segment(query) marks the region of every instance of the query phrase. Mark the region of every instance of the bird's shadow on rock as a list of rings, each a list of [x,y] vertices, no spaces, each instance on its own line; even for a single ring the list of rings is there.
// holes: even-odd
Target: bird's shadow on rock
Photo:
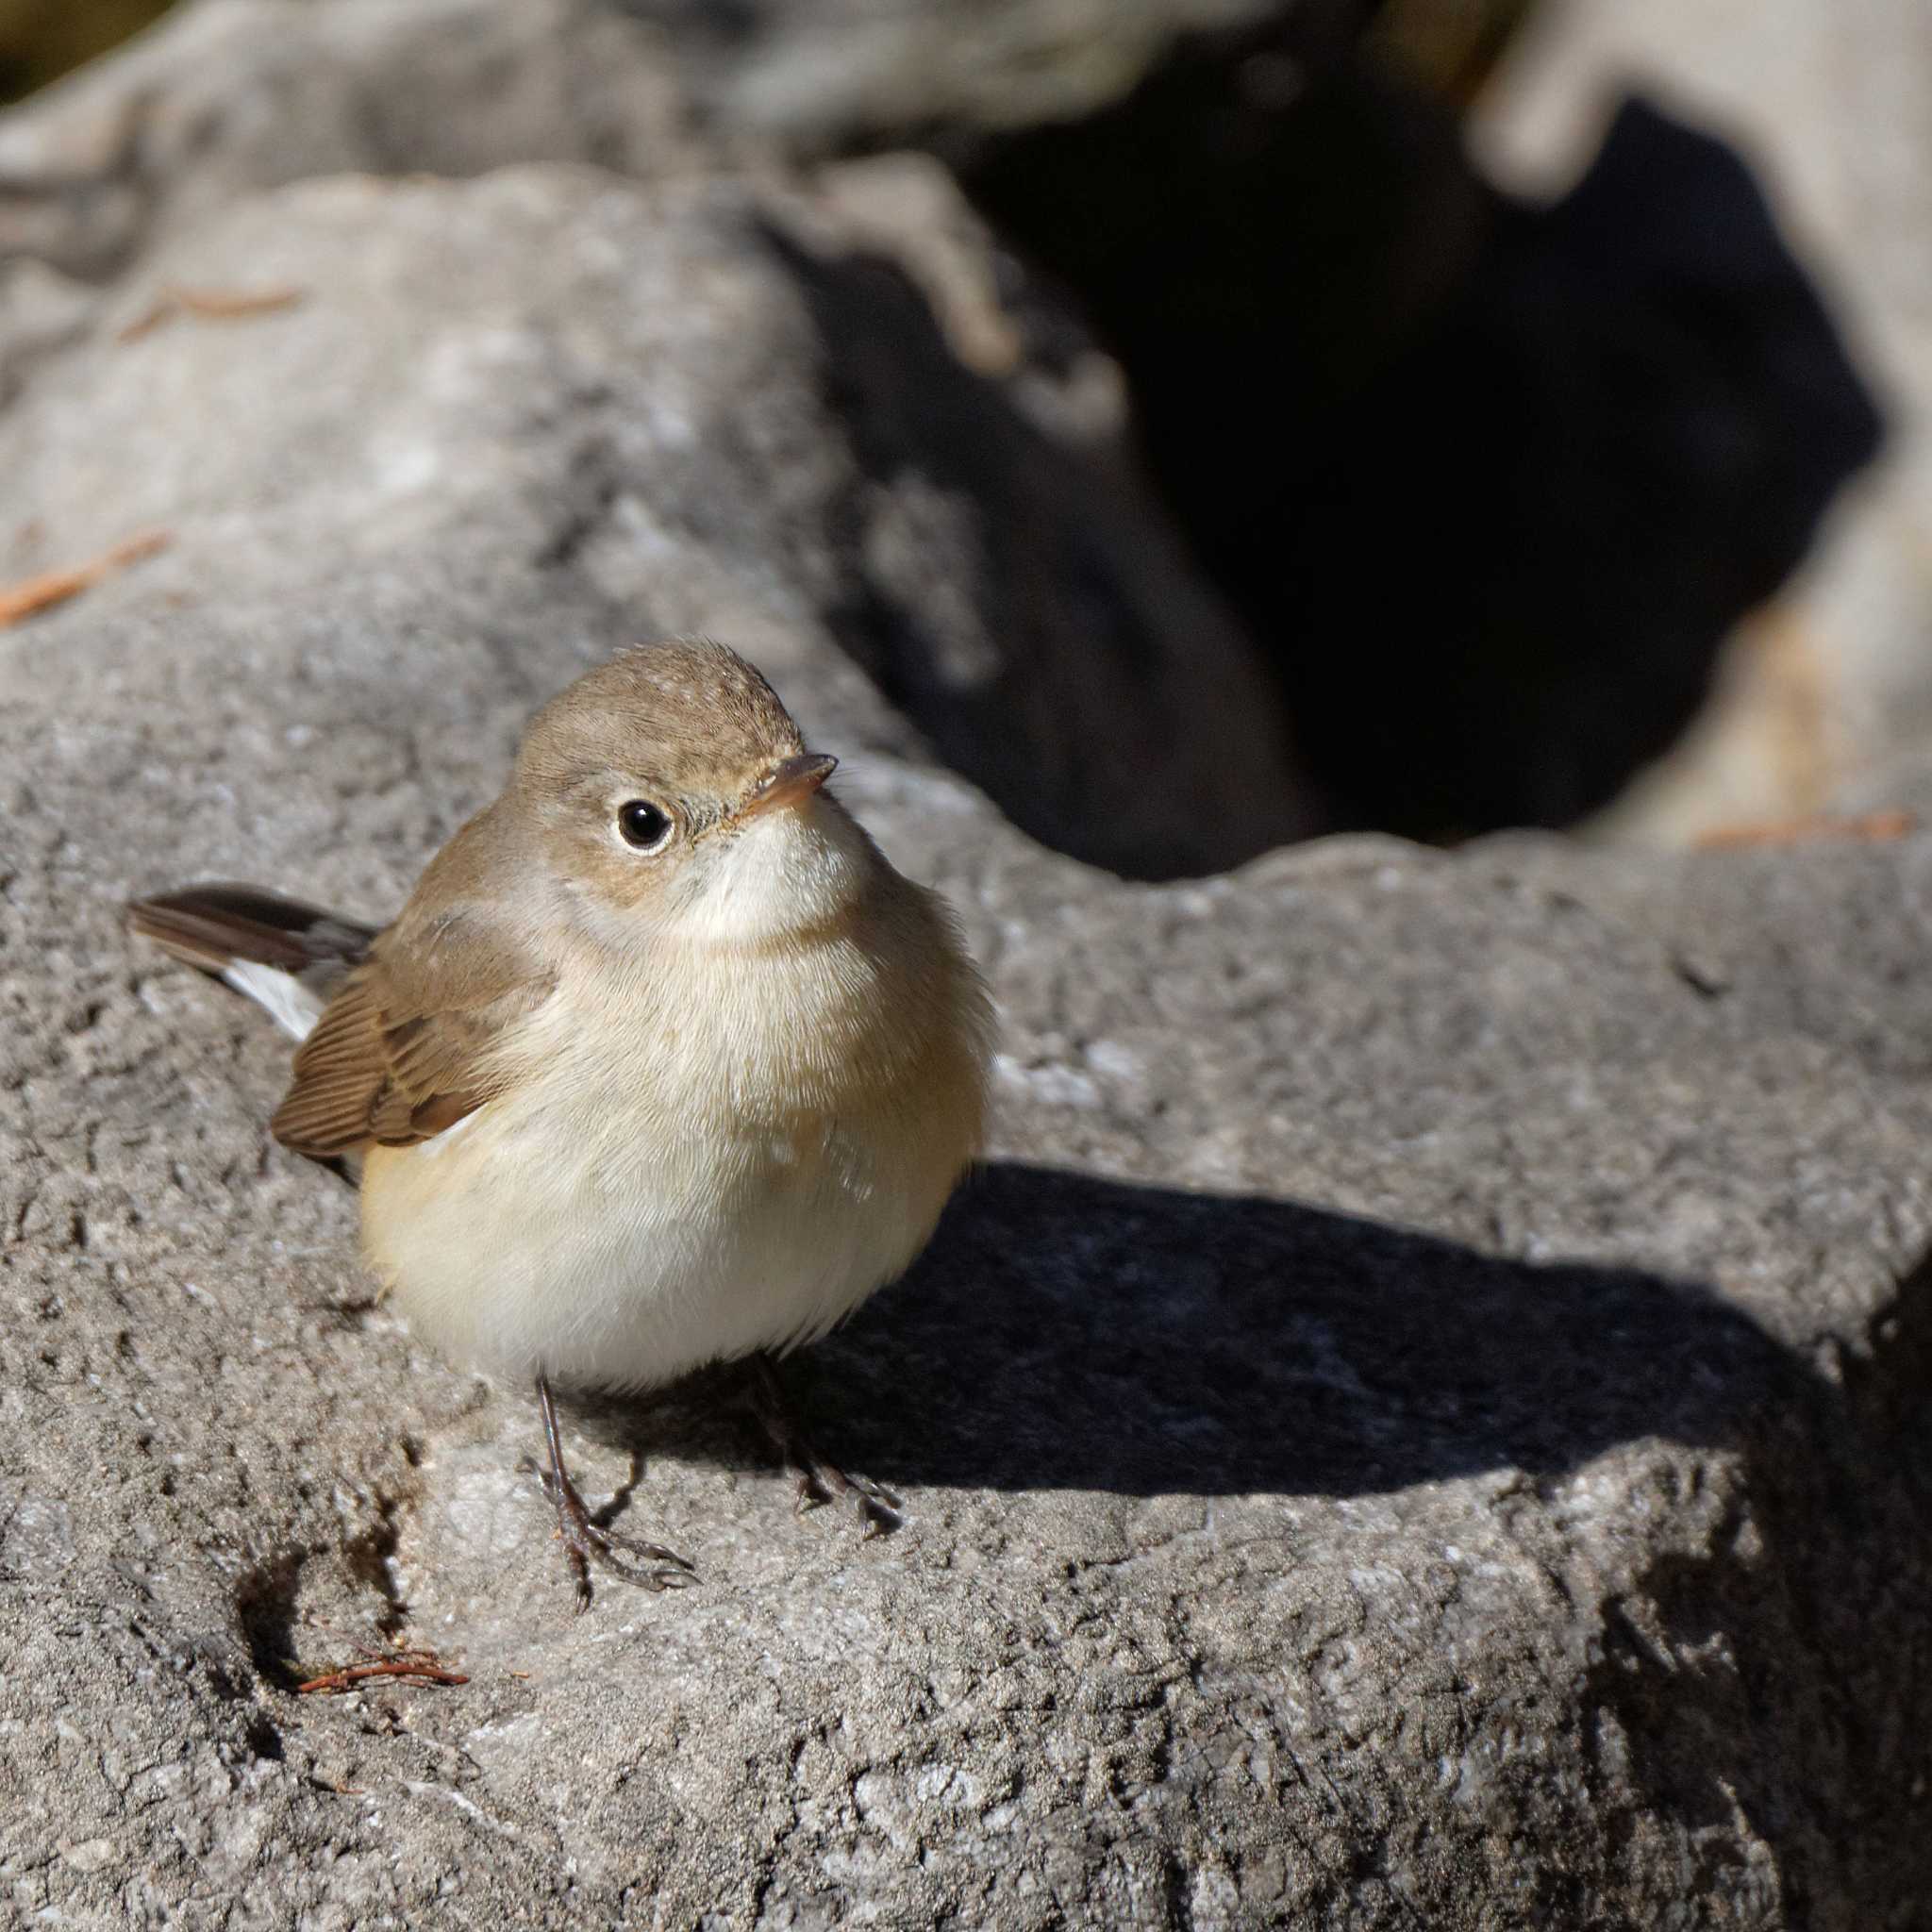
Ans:
[[[1746,1316],[1700,1287],[1616,1267],[1530,1264],[1495,1257],[1453,1241],[1289,1201],[1181,1192],[1018,1164],[994,1164],[962,1191],[911,1275],[786,1372],[823,1451],[908,1491],[933,1485],[1000,1491],[1095,1490],[1125,1494],[1262,1492],[1350,1495],[1516,1467],[1542,1476],[1573,1469],[1620,1442],[1652,1435],[1688,1442],[1726,1443],[1806,1374],[1794,1357]],[[604,1408],[601,1434],[741,1464],[757,1437],[728,1419],[716,1377],[700,1379],[646,1410]]]

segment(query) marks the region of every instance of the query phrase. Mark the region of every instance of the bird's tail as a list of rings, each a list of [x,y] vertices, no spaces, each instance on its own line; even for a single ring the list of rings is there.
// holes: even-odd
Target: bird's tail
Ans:
[[[128,912],[132,930],[158,943],[170,955],[220,979],[262,1006],[281,1027],[298,1040],[306,1038],[342,974],[365,956],[378,929],[332,912],[254,887],[211,882],[130,902]]]

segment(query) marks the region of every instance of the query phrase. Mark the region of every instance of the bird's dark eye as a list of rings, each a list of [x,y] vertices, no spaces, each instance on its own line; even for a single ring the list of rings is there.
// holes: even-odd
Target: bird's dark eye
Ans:
[[[672,831],[672,820],[661,808],[646,800],[632,800],[620,807],[617,813],[617,824],[621,835],[627,844],[641,851],[652,851],[661,847]]]

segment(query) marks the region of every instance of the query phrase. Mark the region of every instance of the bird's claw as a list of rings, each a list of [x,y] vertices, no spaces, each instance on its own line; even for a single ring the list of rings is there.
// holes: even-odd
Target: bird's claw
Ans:
[[[579,1611],[588,1607],[592,1595],[590,1574],[591,1562],[619,1579],[654,1592],[687,1589],[698,1581],[694,1566],[686,1557],[665,1546],[608,1530],[591,1521],[573,1489],[558,1503],[553,1483],[545,1482],[558,1505],[558,1535],[563,1541],[575,1574]]]
[[[591,1602],[591,1567],[592,1563],[622,1580],[655,1592],[689,1588],[698,1580],[694,1566],[686,1557],[669,1547],[615,1531],[596,1523],[562,1463],[559,1446],[554,1439],[554,1414],[549,1404],[547,1388],[540,1381],[540,1396],[544,1402],[546,1426],[553,1431],[553,1467],[547,1469],[526,1458],[525,1465],[537,1475],[557,1514],[557,1536],[564,1542],[575,1578],[577,1609],[581,1613]]]
[[[851,1497],[860,1527],[862,1541],[870,1541],[898,1529],[904,1524],[899,1495],[872,1478],[852,1474],[815,1457],[801,1460],[794,1470],[793,1515],[800,1518],[846,1495]]]

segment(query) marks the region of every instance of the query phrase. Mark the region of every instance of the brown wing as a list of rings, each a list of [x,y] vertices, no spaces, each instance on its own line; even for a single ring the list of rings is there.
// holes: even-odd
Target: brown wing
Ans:
[[[292,1085],[270,1124],[275,1139],[294,1151],[322,1159],[374,1144],[401,1146],[430,1139],[482,1105],[500,1089],[491,1051],[502,1033],[548,996],[553,981],[475,933],[453,934],[446,923],[428,959],[415,959],[393,929],[377,941],[370,958],[352,972],[295,1056]]]

